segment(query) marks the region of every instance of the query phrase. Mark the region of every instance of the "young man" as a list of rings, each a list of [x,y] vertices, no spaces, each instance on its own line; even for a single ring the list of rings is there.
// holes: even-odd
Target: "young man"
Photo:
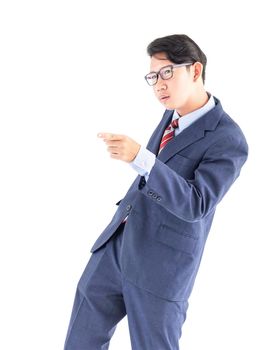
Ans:
[[[206,57],[197,44],[186,35],[173,35],[154,40],[147,48],[151,59],[150,71],[145,78],[148,84],[152,86],[156,96],[166,109],[162,119],[152,135],[146,148],[140,145],[128,136],[101,132],[98,136],[104,140],[111,157],[127,162],[139,173],[124,198],[119,202],[119,206],[112,220],[94,244],[90,260],[78,284],[75,300],[65,346],[65,350],[101,350],[108,349],[110,340],[118,323],[127,313],[132,349],[137,350],[178,350],[182,325],[185,320],[189,297],[193,286],[216,207],[235,180],[239,176],[240,170],[247,158],[248,147],[245,139],[239,127],[224,111],[219,100],[204,90]]]

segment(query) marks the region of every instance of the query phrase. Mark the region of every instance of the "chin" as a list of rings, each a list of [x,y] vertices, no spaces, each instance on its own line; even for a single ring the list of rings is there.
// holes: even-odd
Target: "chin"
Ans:
[[[172,103],[162,103],[165,108],[169,110],[174,110],[176,108],[174,104]]]

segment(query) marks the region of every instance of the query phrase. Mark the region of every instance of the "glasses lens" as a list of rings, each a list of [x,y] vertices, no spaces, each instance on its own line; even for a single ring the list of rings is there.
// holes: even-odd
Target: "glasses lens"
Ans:
[[[152,85],[156,84],[157,80],[157,74],[155,73],[150,73],[146,75],[145,78],[148,84],[152,86]]]
[[[160,74],[163,80],[164,79],[170,79],[172,77],[173,73],[173,67],[171,66],[167,66],[169,67],[165,67],[161,69]]]

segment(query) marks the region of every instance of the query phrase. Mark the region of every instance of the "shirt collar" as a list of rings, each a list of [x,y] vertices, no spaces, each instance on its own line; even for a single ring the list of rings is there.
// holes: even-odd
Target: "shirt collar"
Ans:
[[[210,96],[208,101],[205,105],[200,108],[181,117],[180,116],[175,109],[174,111],[172,120],[177,119],[179,119],[179,126],[177,130],[178,130],[179,133],[189,126],[198,119],[204,115],[208,112],[213,108],[215,107],[215,101],[213,96],[208,93],[209,97]]]

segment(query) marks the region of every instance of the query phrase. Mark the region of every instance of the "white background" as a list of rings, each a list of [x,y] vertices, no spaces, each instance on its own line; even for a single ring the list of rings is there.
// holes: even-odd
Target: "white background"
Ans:
[[[90,256],[90,248],[115,211],[115,204],[125,193],[136,174],[128,165],[108,158],[103,142],[95,136],[101,131],[127,134],[144,145],[160,119],[164,110],[142,77],[150,70],[146,47],[154,38],[175,33],[189,34],[208,56],[206,89],[219,98],[224,108],[243,129],[250,147],[250,155],[240,177],[219,206],[193,292],[181,342],[181,350],[227,350],[260,349],[260,310],[260,215],[259,210],[260,186],[259,173],[260,127],[260,16],[257,7],[258,1],[228,1],[224,3],[205,1],[95,1],[9,1],[1,1],[0,10],[0,187],[0,317],[0,349],[51,350],[62,349],[68,324],[77,282]],[[119,325],[111,342],[111,350],[131,350],[126,317]]]

